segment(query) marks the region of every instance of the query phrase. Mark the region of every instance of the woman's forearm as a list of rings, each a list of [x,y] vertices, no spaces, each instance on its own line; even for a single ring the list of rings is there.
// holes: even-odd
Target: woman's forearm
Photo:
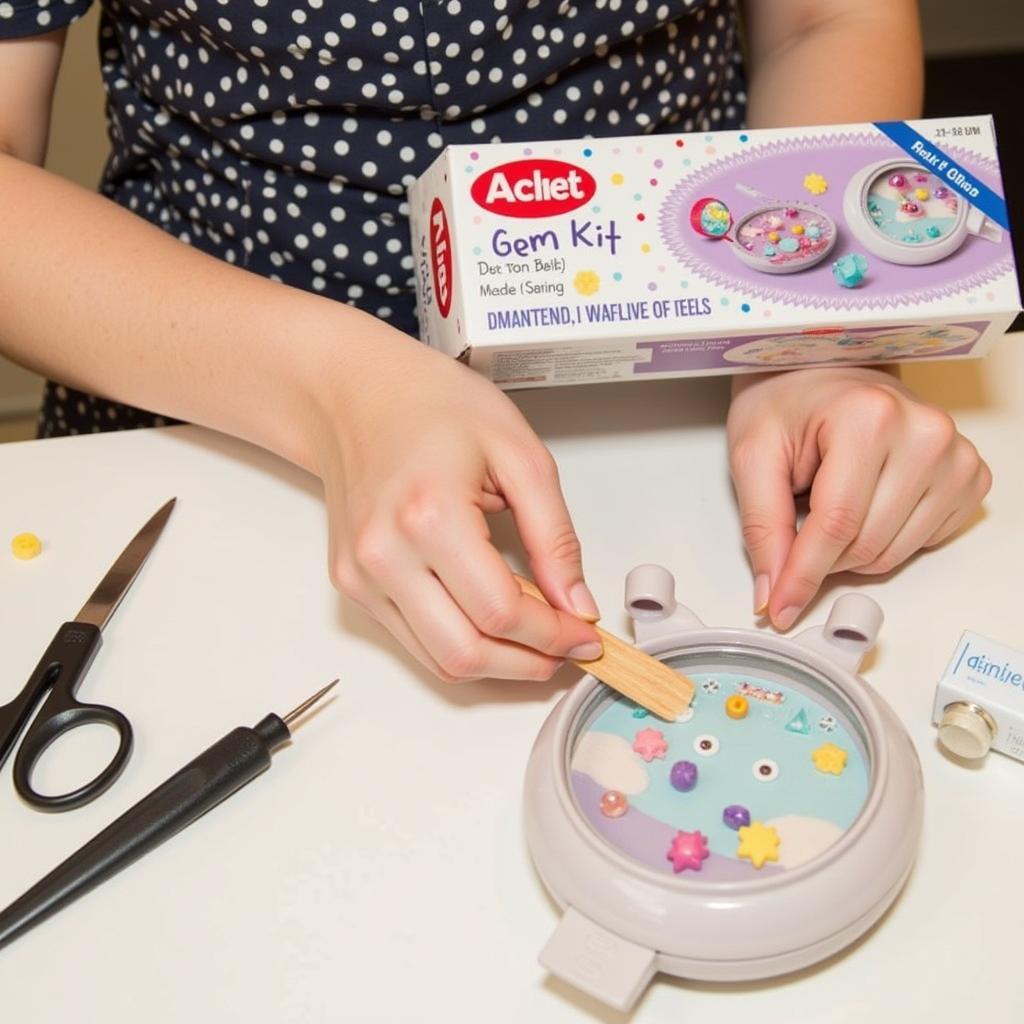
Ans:
[[[0,350],[11,359],[68,385],[240,436],[312,469],[313,456],[307,449],[306,421],[313,411],[312,393],[327,374],[341,404],[346,380],[369,366],[371,348],[381,334],[396,348],[406,337],[371,317],[345,305],[264,279],[191,248],[108,200],[6,154],[0,154]]]
[[[748,121],[751,127],[775,127],[912,118],[920,116],[923,91],[923,78],[920,29],[915,0],[746,0],[744,7],[749,44]]]

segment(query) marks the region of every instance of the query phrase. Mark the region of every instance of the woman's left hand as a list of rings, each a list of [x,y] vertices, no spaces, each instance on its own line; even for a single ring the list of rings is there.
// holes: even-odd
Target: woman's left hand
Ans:
[[[972,515],[991,486],[991,473],[972,443],[961,435],[948,413],[919,399],[893,376],[878,368],[824,368],[766,375],[735,376],[728,425],[730,464],[740,509],[744,541],[755,576],[755,612],[767,612],[777,629],[788,630],[829,574],[847,570],[871,574],[888,573],[920,549],[937,545],[956,531]],[[798,532],[794,496],[809,491],[810,511]]]

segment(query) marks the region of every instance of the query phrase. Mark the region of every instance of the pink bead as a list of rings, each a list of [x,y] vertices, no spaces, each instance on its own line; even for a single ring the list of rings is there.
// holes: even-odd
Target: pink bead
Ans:
[[[624,815],[628,808],[628,799],[621,791],[609,790],[604,793],[600,800],[600,810],[603,815],[610,818],[618,818]]]
[[[888,184],[895,189],[899,190],[904,188],[906,185],[906,179],[904,175],[899,173],[893,173],[888,179]]]
[[[795,218],[799,216],[799,212],[797,208],[790,207],[785,210],[786,217],[791,218]]]
[[[928,182],[928,175],[923,173],[917,173],[915,176],[915,181],[922,184]]]
[[[903,213],[911,217],[918,217],[924,215],[924,209],[917,203],[912,201],[908,201],[901,204],[900,209]]]

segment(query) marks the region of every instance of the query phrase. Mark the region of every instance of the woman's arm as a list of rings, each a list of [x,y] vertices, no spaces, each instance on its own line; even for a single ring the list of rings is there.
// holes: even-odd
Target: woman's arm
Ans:
[[[753,569],[755,612],[766,612],[779,629],[788,629],[809,603],[828,574],[846,570],[886,574],[920,549],[941,543],[967,521],[991,485],[991,474],[972,444],[958,433],[948,414],[921,401],[900,384],[894,369],[849,367],[735,376],[728,428],[731,467],[740,509],[744,540]],[[749,124],[759,127],[915,118],[921,113],[923,64],[916,4],[911,0],[745,0],[750,62]],[[808,492],[810,512],[798,532],[794,494]]]
[[[744,15],[748,44],[748,122],[751,127],[773,127],[901,119],[920,116],[923,91],[923,67],[920,30],[916,0],[744,0]]]
[[[594,628],[576,616],[596,617],[597,610],[583,582],[579,548],[550,455],[508,398],[474,372],[352,307],[279,284],[200,253],[119,206],[39,168],[62,37],[59,33],[0,45],[0,352],[74,387],[205,425],[254,442],[318,474],[325,484],[331,537],[330,569],[336,584],[375,615],[425,664],[442,677],[548,678],[567,654],[585,660],[600,653]],[[485,514],[511,507],[534,574],[554,609],[522,595],[509,569],[489,541]]]

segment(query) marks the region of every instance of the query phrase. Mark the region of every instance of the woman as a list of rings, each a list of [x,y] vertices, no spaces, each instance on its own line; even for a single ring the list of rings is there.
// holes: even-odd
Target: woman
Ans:
[[[912,0],[752,0],[743,8],[715,0],[486,0],[432,0],[406,5],[350,0],[282,4],[261,0],[108,0],[100,40],[113,153],[98,198],[42,171],[51,97],[67,24],[85,10],[90,0],[1,0],[0,13],[0,344],[10,357],[51,376],[40,421],[43,436],[185,419],[251,440],[319,475],[327,493],[331,577],[441,678],[548,678],[564,659],[597,656],[596,607],[582,576],[580,549],[550,455],[511,402],[487,381],[413,340],[416,331],[404,189],[446,143],[901,118],[918,113],[921,89],[920,35]],[[755,606],[787,630],[831,571],[883,572],[959,528],[990,486],[988,470],[946,414],[920,403],[891,374],[848,368],[737,378],[728,427],[732,468],[755,579]],[[554,608],[521,596],[508,568],[488,539],[486,514],[510,507],[535,576]],[[797,534],[793,494],[810,489],[811,512]],[[749,102],[739,39],[742,13],[749,50]]]

